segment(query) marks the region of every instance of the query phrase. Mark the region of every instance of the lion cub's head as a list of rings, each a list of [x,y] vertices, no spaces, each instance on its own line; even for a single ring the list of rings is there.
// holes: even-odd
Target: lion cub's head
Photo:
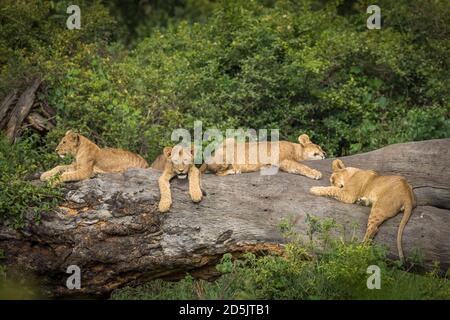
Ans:
[[[64,156],[69,155],[76,155],[77,152],[80,145],[80,135],[69,130],[62,139],[56,148],[56,151],[61,158],[64,158]]]
[[[319,145],[312,143],[308,135],[307,134],[303,134],[298,137],[299,144],[302,145],[303,149],[303,156],[304,160],[318,160],[325,159],[326,155],[326,154]]]
[[[330,184],[336,187],[343,188],[348,180],[357,172],[362,170],[357,168],[351,167],[345,167],[344,163],[341,160],[337,159],[332,162],[332,170],[333,172],[330,178]]]
[[[163,152],[166,157],[170,163],[174,172],[178,178],[183,179],[187,177],[189,170],[194,164],[194,149],[192,148],[184,147],[180,145],[177,145],[173,147],[165,147]]]

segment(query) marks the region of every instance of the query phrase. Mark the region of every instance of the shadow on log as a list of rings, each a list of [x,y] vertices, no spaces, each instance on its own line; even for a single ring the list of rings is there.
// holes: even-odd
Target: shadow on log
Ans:
[[[222,177],[206,174],[203,178],[203,188],[207,194],[201,204],[193,204],[190,200],[186,181],[175,179],[172,184],[173,206],[169,213],[159,214],[157,210],[159,195],[157,180],[160,173],[151,169],[130,170],[122,174],[107,174],[82,182],[67,184],[66,200],[55,213],[42,215],[42,224],[36,225],[31,216],[25,228],[20,233],[0,226],[0,249],[5,250],[6,262],[10,267],[31,272],[38,277],[51,296],[72,295],[104,295],[125,284],[134,284],[160,277],[179,278],[188,273],[208,278],[210,269],[226,251],[238,254],[245,251],[260,253],[280,250],[284,241],[279,231],[279,223],[284,217],[292,220],[299,233],[306,236],[306,213],[320,218],[333,217],[339,224],[356,226],[356,233],[361,239],[364,233],[370,208],[340,203],[335,200],[309,194],[309,187],[329,184],[331,159],[306,162],[324,173],[324,178],[320,182],[296,175],[283,173],[267,176],[254,173]],[[418,199],[418,205],[406,227],[403,238],[403,246],[406,258],[419,248],[428,267],[438,260],[443,271],[450,267],[450,173],[448,169],[450,159],[450,139],[443,139],[392,145],[372,152],[342,158],[347,165],[376,170],[383,174],[397,174],[405,176],[413,186]],[[393,258],[397,256],[396,241],[397,230],[402,214],[382,224],[374,241],[387,245]],[[65,272],[69,264],[81,267],[82,282],[80,290],[68,290],[65,285],[68,276]]]

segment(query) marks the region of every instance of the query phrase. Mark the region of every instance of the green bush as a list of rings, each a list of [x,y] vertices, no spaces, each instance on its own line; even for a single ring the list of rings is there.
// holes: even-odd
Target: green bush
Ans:
[[[212,4],[207,0],[200,4],[171,2],[164,6],[152,1],[158,21],[145,27],[137,22],[123,26],[123,14],[140,8],[113,3],[110,7],[115,16],[98,1],[81,1],[83,15],[82,30],[66,30],[65,25],[67,2],[29,3],[10,1],[2,2],[0,48],[5,54],[1,55],[0,92],[6,92],[35,73],[43,73],[46,78],[38,99],[46,100],[58,110],[58,129],[47,139],[53,144],[67,128],[74,128],[87,135],[99,144],[127,148],[152,160],[169,141],[171,130],[179,127],[192,128],[194,120],[203,120],[203,128],[279,128],[283,139],[295,141],[299,133],[307,132],[332,155],[339,156],[370,150],[392,143],[450,136],[448,75],[449,71],[448,17],[445,13],[445,1],[433,1],[426,10],[414,10],[419,4],[408,1],[381,1],[384,27],[380,30],[367,30],[365,25],[367,1],[360,1],[344,11],[342,2],[300,1],[250,1],[232,0]],[[127,49],[121,41],[129,28],[134,28],[135,46]],[[204,12],[198,24],[189,12]]]
[[[410,24],[418,18],[407,10],[407,1],[394,4],[386,1],[381,3],[386,18],[382,30],[366,30],[364,9],[356,14],[340,15],[338,5],[331,3],[311,9],[313,1],[280,1],[269,7],[258,1],[226,1],[217,6],[211,18],[202,23],[176,22],[160,30],[154,29],[130,51],[117,43],[105,47],[95,44],[82,46],[72,55],[46,63],[47,81],[47,100],[58,109],[59,125],[65,129],[75,127],[101,144],[129,148],[152,160],[169,141],[171,130],[179,127],[192,128],[194,120],[203,120],[203,128],[280,128],[282,138],[294,141],[299,134],[306,131],[332,155],[339,156],[370,150],[392,143],[450,136],[448,81],[448,45],[444,38],[436,36],[432,42],[416,36],[417,27]],[[435,12],[438,25],[424,25],[430,32],[448,30],[447,18],[441,8],[443,1],[436,1],[429,9]]]
[[[309,223],[313,232],[310,240],[302,241],[300,237],[290,230],[286,234],[292,240],[286,245],[284,255],[270,255],[257,257],[249,252],[236,260],[229,254],[225,254],[216,268],[223,275],[215,281],[196,280],[189,275],[177,283],[160,280],[151,281],[136,288],[128,287],[114,291],[111,299],[305,299],[309,300],[322,299],[450,299],[450,281],[445,278],[439,278],[435,272],[420,275],[406,272],[397,264],[386,257],[386,249],[377,245],[368,246],[354,240],[346,241],[341,238],[331,238],[330,233],[340,230],[331,222],[318,220],[310,217]],[[367,289],[367,280],[369,276],[367,269],[371,264],[380,267],[381,281],[381,289]]]
[[[31,182],[28,178],[30,172],[42,171],[42,164],[52,164],[55,160],[55,156],[48,154],[41,149],[36,149],[35,135],[25,139],[11,146],[5,138],[0,134],[0,223],[15,228],[19,228],[23,226],[26,215],[33,215],[38,222],[41,213],[51,211],[61,197],[60,189],[44,185],[38,185]]]

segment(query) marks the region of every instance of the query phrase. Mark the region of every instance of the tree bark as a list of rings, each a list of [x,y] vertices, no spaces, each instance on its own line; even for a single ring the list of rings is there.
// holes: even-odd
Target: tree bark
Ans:
[[[8,118],[7,117],[8,113],[11,108],[11,106],[16,99],[17,97],[17,90],[13,90],[6,96],[0,105],[0,129],[2,129],[7,122]]]
[[[46,132],[54,128],[54,125],[47,119],[43,117],[43,116],[36,112],[31,112],[26,119],[27,123],[33,128],[39,132]]]
[[[226,252],[237,254],[247,251],[258,253],[282,250],[284,240],[279,230],[281,219],[290,219],[299,233],[306,237],[308,226],[305,220],[307,214],[322,218],[330,218],[354,231],[359,238],[363,237],[370,208],[339,202],[333,199],[313,196],[309,192],[310,187],[329,184],[332,159],[305,162],[310,166],[323,172],[323,180],[317,181],[301,176],[279,172],[269,176],[253,173],[222,177],[209,174],[203,175],[203,188],[207,195],[200,204],[191,203],[186,180],[172,180],[173,206],[167,214],[160,214],[157,210],[159,195],[157,180],[161,172],[150,169],[133,169],[121,174],[104,174],[90,180],[66,184],[65,202],[53,213],[42,215],[41,224],[36,224],[31,216],[22,232],[0,227],[0,247],[5,253],[5,260],[8,267],[31,272],[42,280],[42,284],[50,296],[71,295],[104,295],[125,284],[134,284],[160,277],[179,278],[188,272],[201,277],[210,277],[211,266]],[[448,168],[450,160],[450,138],[392,145],[372,152],[341,158],[346,165],[375,170],[382,174],[402,174],[413,186],[418,199],[418,205],[405,229],[403,240],[404,255],[409,258],[415,249],[421,250],[425,266],[431,267],[434,261],[439,261],[442,271],[450,267],[450,172]],[[387,246],[392,258],[397,258],[396,237],[402,214],[382,224],[375,241]],[[81,290],[68,290],[65,285],[67,277],[66,270],[69,265],[78,265],[81,270]]]
[[[11,115],[6,127],[6,134],[8,139],[10,143],[14,143],[18,132],[23,121],[26,118],[30,111],[34,101],[36,91],[39,87],[42,81],[42,77],[37,77],[33,82],[31,86],[21,94],[15,107],[12,111]]]

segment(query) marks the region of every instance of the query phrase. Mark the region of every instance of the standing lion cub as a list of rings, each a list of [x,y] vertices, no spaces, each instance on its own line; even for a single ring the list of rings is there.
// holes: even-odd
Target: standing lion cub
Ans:
[[[310,192],[316,195],[333,197],[342,202],[347,203],[352,203],[359,202],[367,206],[373,206],[368,219],[367,230],[363,241],[367,241],[375,236],[379,227],[384,221],[397,215],[400,210],[404,212],[398,231],[397,240],[397,246],[400,259],[404,259],[402,244],[402,235],[405,227],[416,204],[415,196],[412,188],[402,176],[380,176],[375,172],[370,170],[366,170],[350,167],[346,167],[341,160],[338,159],[333,161],[332,166],[333,173],[330,178],[332,186],[328,187],[311,187]]]
[[[101,148],[85,137],[69,130],[62,139],[56,149],[56,151],[62,159],[66,155],[74,155],[75,161],[69,165],[60,165],[44,173],[39,177],[43,181],[47,181],[59,173],[62,173],[58,181],[59,182],[84,180],[89,178],[96,173],[117,172],[122,172],[130,168],[147,168],[148,164],[145,159],[138,155],[131,152],[119,149],[105,148]]]
[[[163,152],[165,163],[163,172],[158,181],[160,192],[159,212],[168,212],[172,204],[172,200],[170,186],[170,180],[175,177],[182,179],[188,177],[189,183],[189,191],[192,201],[196,203],[200,202],[203,196],[201,188],[200,171],[194,164],[194,149],[181,146],[182,145],[177,145],[174,147],[166,147]]]

